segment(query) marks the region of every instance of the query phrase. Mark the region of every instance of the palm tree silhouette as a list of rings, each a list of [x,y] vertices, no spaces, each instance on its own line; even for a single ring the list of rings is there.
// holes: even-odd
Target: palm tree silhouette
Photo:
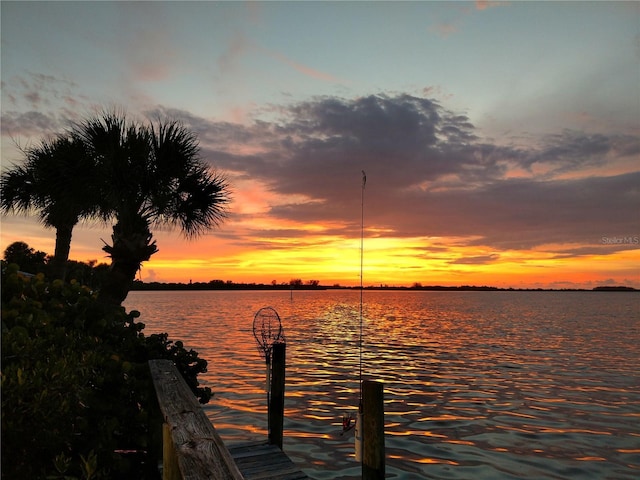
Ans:
[[[106,112],[73,127],[74,132],[84,144],[88,154],[96,162],[101,200],[99,204],[99,212],[104,218],[113,217],[115,221],[110,245],[105,243],[103,249],[111,258],[112,263],[107,282],[100,288],[99,299],[107,303],[119,305],[126,297],[142,263],[158,251],[151,232],[151,226],[178,227],[186,237],[195,237],[221,224],[226,217],[226,209],[230,198],[228,183],[224,177],[213,170],[201,159],[197,136],[177,121],[160,120],[146,125],[130,121],[122,113]]]
[[[74,227],[82,219],[96,218],[98,214],[96,189],[92,188],[96,172],[96,166],[92,158],[87,156],[83,142],[69,134],[63,134],[43,141],[35,147],[23,150],[25,160],[22,165],[15,165],[1,174],[0,183],[2,194],[0,201],[0,210],[4,213],[20,213],[29,214],[35,211],[43,225],[56,229],[55,251],[52,261],[52,276],[64,279],[66,264],[69,256],[71,240]]]

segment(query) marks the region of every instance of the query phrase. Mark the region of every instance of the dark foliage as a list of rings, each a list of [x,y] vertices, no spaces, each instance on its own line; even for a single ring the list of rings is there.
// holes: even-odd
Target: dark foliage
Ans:
[[[14,263],[19,265],[25,271],[33,274],[40,273],[45,273],[47,268],[47,254],[41,251],[37,251],[24,242],[17,241],[11,244],[4,250],[4,260],[8,263]]]
[[[47,281],[42,274],[26,278],[16,264],[2,266],[2,477],[9,479],[36,478],[157,478],[156,468],[159,452],[157,430],[160,419],[147,361],[154,358],[172,359],[201,402],[206,403],[212,395],[210,389],[199,386],[197,375],[205,371],[208,363],[192,350],[187,351],[181,342],[171,342],[166,334],[146,336],[142,333],[145,324],[135,321],[140,313],[98,303],[91,289],[77,282]]]
[[[24,242],[18,241],[9,245],[4,252],[4,258],[5,264],[10,264],[14,263],[20,265],[21,271],[28,275],[32,275],[40,273],[44,274],[48,278],[58,278],[58,273],[62,267],[66,272],[66,278],[70,281],[75,281],[90,288],[95,291],[99,289],[104,283],[108,275],[109,265],[105,263],[99,263],[95,260],[91,260],[87,262],[81,262],[73,260],[68,260],[61,265],[60,262],[53,262],[53,257],[42,251],[37,251]]]

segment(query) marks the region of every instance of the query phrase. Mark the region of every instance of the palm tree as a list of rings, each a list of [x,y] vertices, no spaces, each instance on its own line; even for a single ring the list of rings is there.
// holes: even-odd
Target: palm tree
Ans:
[[[116,222],[113,228],[111,245],[107,244],[102,248],[112,258],[110,276],[98,295],[103,302],[119,305],[126,297],[142,263],[158,251],[151,232],[151,226],[177,227],[188,237],[195,237],[220,224],[226,218],[226,208],[229,201],[229,188],[225,178],[214,171],[201,160],[197,137],[179,122],[158,120],[155,124],[143,125],[130,121],[122,114],[108,112],[75,126],[76,135],[82,139],[89,154],[97,163],[102,183],[100,210],[103,216],[113,216]]]
[[[73,229],[80,219],[94,217],[96,213],[96,190],[93,186],[96,177],[95,164],[86,154],[84,142],[67,134],[63,134],[43,141],[38,146],[24,150],[25,160],[22,165],[15,164],[0,176],[0,185],[2,192],[0,210],[4,213],[21,213],[28,214],[35,211],[44,226],[56,228],[55,250],[52,262],[54,277],[64,278],[66,264],[68,260]]]

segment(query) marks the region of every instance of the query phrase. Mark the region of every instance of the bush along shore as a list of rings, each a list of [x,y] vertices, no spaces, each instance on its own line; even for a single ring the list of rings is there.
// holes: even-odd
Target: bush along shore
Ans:
[[[158,478],[157,466],[161,453],[159,413],[147,362],[151,359],[168,359],[173,361],[201,403],[207,403],[211,396],[210,388],[199,386],[198,375],[206,371],[207,362],[178,341],[170,341],[167,334],[144,335],[144,324],[136,321],[140,313],[98,302],[95,292],[75,281],[47,280],[44,275],[26,276],[20,273],[18,265],[2,263],[2,377],[2,479],[37,478],[57,479]]]

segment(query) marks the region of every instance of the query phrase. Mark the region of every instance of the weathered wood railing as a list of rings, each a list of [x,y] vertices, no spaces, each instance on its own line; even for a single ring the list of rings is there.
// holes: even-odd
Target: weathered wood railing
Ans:
[[[152,377],[164,421],[163,430],[163,480],[197,480],[208,479],[231,480],[243,480],[243,476],[225,445],[201,407],[195,396],[170,360],[151,360],[149,363]]]

